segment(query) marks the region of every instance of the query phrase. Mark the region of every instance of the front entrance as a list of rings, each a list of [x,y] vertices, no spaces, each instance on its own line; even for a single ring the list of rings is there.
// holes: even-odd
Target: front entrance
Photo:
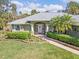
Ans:
[[[37,34],[44,34],[45,33],[45,29],[46,29],[45,23],[39,22],[38,22],[34,24],[34,33]]]
[[[38,29],[37,29],[39,34],[43,33],[43,24],[37,24]]]

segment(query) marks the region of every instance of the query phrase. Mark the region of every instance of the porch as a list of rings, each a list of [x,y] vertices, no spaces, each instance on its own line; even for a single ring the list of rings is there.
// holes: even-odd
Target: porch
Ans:
[[[31,34],[44,34],[49,31],[49,26],[48,22],[29,22],[31,23],[22,24],[18,24],[12,25],[12,31],[29,31],[33,33]]]

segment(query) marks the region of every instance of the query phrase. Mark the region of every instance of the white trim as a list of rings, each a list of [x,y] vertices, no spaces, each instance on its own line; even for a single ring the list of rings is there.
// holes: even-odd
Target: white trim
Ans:
[[[34,33],[34,24],[31,24],[31,29],[33,35]]]
[[[46,24],[46,32],[50,31],[49,30],[49,26],[50,25]]]

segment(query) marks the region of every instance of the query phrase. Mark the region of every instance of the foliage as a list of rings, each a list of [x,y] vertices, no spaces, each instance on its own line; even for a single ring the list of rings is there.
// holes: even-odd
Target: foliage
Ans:
[[[25,18],[26,17],[31,16],[27,13],[21,14],[23,13],[21,13],[18,17],[17,15],[17,19]]]
[[[11,2],[8,0],[0,0],[0,12],[5,11],[7,11],[8,7],[7,9],[9,3]]]
[[[0,0],[0,29],[2,29],[7,26],[5,25],[10,21],[14,20],[15,19],[14,12],[12,12],[16,9],[14,4],[9,5],[10,1],[11,0]],[[9,10],[10,12],[9,8],[13,7],[12,8],[12,11],[11,9],[12,13],[8,12]],[[12,5],[12,6],[11,7],[11,5]],[[5,7],[4,8],[4,6],[5,6]]]
[[[70,1],[72,2],[68,3],[68,5],[67,10],[68,8],[67,12],[73,14],[79,14],[79,3],[75,2]]]
[[[0,14],[0,28],[2,29],[7,26],[7,23],[17,19],[23,18],[29,16],[28,14],[23,14],[18,16],[11,13],[5,12],[4,12]]]
[[[7,38],[12,39],[29,39],[30,35],[28,32],[7,32],[6,34]]]
[[[65,16],[59,16],[52,18],[50,22],[50,26],[54,27],[55,31],[59,32],[63,32],[63,33],[68,30],[70,29],[71,31],[72,27],[71,16],[67,15],[63,15]]]
[[[8,4],[9,2],[9,0],[0,0],[0,5],[3,4]]]
[[[66,43],[74,45],[79,47],[79,38],[73,37],[69,35],[61,34],[54,33],[52,32],[48,32],[47,35],[48,37],[58,40],[62,41]]]
[[[16,14],[16,10],[17,8],[15,4],[11,4],[12,10],[12,12],[15,16]]]
[[[37,14],[37,11],[35,9],[31,11],[31,15]]]
[[[1,19],[3,18],[0,18],[0,29],[1,29],[5,26],[4,21],[5,23],[5,18]]]
[[[13,14],[6,12],[2,12],[4,13],[0,14],[0,28],[2,28],[2,29],[7,26],[7,23],[15,19],[12,15]]]

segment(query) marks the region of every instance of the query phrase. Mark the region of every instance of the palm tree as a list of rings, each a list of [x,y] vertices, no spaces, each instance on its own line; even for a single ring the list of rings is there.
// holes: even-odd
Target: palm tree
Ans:
[[[78,9],[79,11],[79,4],[76,2],[71,2],[69,3],[68,4],[67,9],[68,13],[74,14],[78,14],[79,13]]]
[[[72,29],[71,16],[67,15],[63,15],[65,16],[59,16],[52,18],[50,22],[50,26],[54,27],[54,30],[58,32],[59,34],[60,32],[65,33],[65,31],[66,31],[70,29],[71,30]]]

